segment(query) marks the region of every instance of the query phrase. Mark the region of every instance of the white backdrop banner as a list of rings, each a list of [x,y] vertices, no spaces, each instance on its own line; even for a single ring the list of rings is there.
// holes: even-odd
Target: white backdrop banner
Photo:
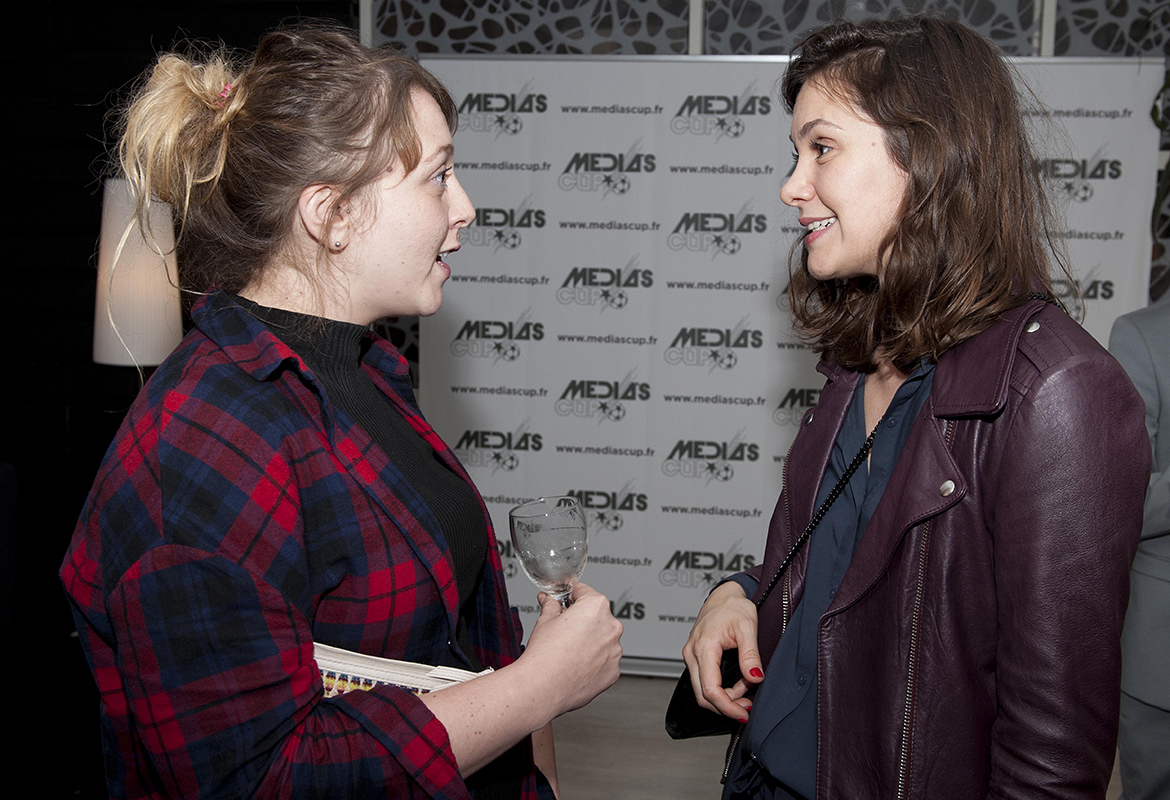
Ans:
[[[507,510],[541,495],[578,495],[590,519],[590,557],[583,579],[611,597],[614,614],[625,623],[624,651],[638,670],[676,672],[680,650],[704,596],[722,576],[756,564],[783,478],[786,455],[803,412],[815,403],[824,380],[815,371],[816,358],[791,332],[785,298],[788,252],[799,231],[795,212],[778,201],[779,189],[792,164],[788,116],[773,92],[784,58],[427,58],[424,63],[447,84],[460,109],[455,169],[478,210],[452,263],[441,311],[420,325],[420,399],[427,417],[469,469],[492,513],[513,599],[529,631],[537,611],[534,588],[519,571],[508,540]],[[1064,235],[1085,301],[1074,309],[1103,342],[1115,317],[1146,303],[1157,137],[1147,111],[1164,72],[1157,62],[1034,58],[1016,64],[1052,113],[1038,167],[1067,205]],[[1059,285],[1067,303],[1077,292]]]

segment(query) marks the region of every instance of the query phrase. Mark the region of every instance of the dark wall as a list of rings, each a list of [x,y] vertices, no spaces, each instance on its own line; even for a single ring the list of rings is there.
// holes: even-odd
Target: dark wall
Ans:
[[[356,27],[356,4],[348,0],[153,1],[99,0],[81,3],[40,0],[14,15],[6,8],[5,88],[3,92],[9,208],[4,221],[11,258],[0,293],[0,605],[15,729],[35,763],[19,772],[35,781],[27,793],[9,780],[10,797],[106,797],[97,734],[97,696],[77,642],[72,638],[73,624],[56,573],[100,459],[138,389],[136,371],[91,363],[97,236],[100,222],[101,174],[105,167],[104,119],[113,102],[159,53],[185,37],[220,40],[232,47],[251,48],[265,30],[298,16],[334,19]]]

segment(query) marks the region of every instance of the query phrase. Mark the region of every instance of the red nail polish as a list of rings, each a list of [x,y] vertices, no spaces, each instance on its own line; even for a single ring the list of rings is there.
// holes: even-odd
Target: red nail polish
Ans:
[[[750,673],[753,677],[762,678],[764,677],[762,671],[758,668],[751,668]]]
[[[738,721],[741,724],[745,724],[749,721],[745,718],[739,718]]]

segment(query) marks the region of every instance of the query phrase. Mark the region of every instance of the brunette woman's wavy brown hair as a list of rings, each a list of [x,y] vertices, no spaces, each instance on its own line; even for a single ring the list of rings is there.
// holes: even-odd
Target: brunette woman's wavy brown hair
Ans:
[[[239,292],[279,258],[302,272],[319,291],[322,277],[313,265],[298,263],[289,250],[301,190],[317,183],[340,188],[329,214],[335,214],[397,162],[411,172],[423,155],[412,117],[411,92],[421,89],[435,99],[453,133],[459,115],[443,84],[408,56],[392,50],[362,47],[353,31],[324,22],[273,31],[262,38],[253,57],[242,63],[224,51],[162,54],[144,78],[120,116],[119,163],[135,195],[140,222],[151,197],[172,204],[177,222],[177,246],[183,286],[201,292],[214,287]],[[317,267],[328,259],[326,242],[320,242]]]
[[[807,249],[802,246],[799,267],[790,261],[789,299],[797,328],[823,356],[848,368],[871,371],[879,357],[908,372],[924,357],[936,360],[945,350],[991,326],[998,317],[1037,290],[1051,294],[1049,249],[1052,219],[1026,133],[1021,100],[1002,52],[985,38],[960,23],[928,16],[862,23],[838,22],[816,31],[798,44],[781,84],[782,98],[791,113],[801,88],[811,81],[864,113],[884,130],[888,152],[909,179],[893,229],[879,246],[879,275],[820,282],[809,274]]]

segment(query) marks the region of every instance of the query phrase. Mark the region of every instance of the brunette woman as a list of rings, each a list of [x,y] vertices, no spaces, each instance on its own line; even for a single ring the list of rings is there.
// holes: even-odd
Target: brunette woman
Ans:
[[[683,652],[700,705],[746,723],[731,755],[723,797],[848,799],[1103,798],[1110,775],[1118,721],[1119,639],[1150,461],[1141,400],[1114,360],[1052,298],[1047,238],[1050,223],[1012,76],[1000,50],[961,23],[910,17],[892,22],[834,23],[798,45],[781,87],[792,121],[795,168],[780,194],[806,229],[788,291],[797,326],[820,352],[826,384],[792,446],[762,565],[715,588],[704,605]],[[758,610],[752,599],[763,595],[782,561],[822,506],[827,510]],[[736,647],[743,678],[728,688],[719,684],[719,656]]]

